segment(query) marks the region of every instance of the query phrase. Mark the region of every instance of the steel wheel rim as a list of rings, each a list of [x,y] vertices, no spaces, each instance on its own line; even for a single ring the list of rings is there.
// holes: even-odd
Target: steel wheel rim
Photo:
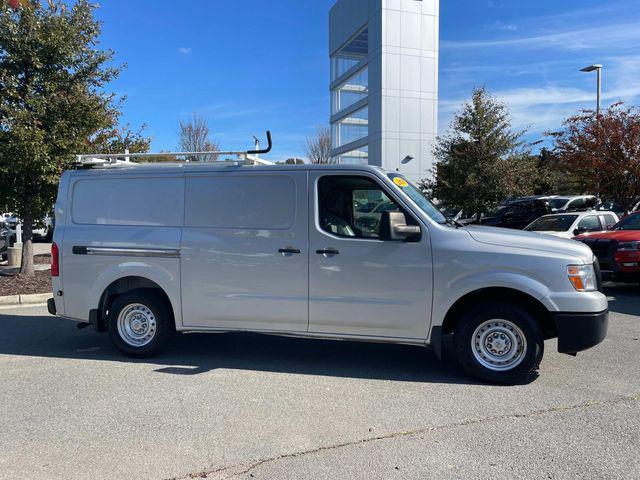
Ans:
[[[124,342],[133,347],[142,347],[147,345],[154,339],[157,329],[157,323],[156,318],[152,311],[146,306],[140,303],[136,303],[125,306],[118,316],[117,323],[118,333]]]
[[[471,339],[471,348],[476,361],[486,368],[493,371],[503,371],[512,370],[522,363],[527,353],[527,343],[525,335],[520,328],[511,321],[500,319],[493,319],[485,322],[477,327]]]

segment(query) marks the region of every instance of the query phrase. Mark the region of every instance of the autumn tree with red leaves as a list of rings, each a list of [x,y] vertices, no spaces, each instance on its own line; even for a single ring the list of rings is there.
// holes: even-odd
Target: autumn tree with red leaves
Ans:
[[[627,106],[621,102],[613,105],[599,115],[593,111],[587,110],[565,120],[563,131],[551,134],[554,138],[554,152],[558,157],[563,169],[588,191],[598,193],[603,199],[614,200],[624,208],[625,212],[629,211],[640,194],[640,110],[636,107]]]

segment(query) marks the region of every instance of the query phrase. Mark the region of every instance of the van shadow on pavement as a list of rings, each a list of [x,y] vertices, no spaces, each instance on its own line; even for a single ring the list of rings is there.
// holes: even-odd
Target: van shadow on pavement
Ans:
[[[44,314],[33,316],[3,314],[0,309],[0,354],[124,362],[158,365],[156,372],[179,375],[195,375],[221,368],[298,374],[401,381],[464,384],[479,383],[463,373],[453,361],[440,362],[430,350],[420,347],[340,341],[313,340],[241,333],[219,334],[179,334],[165,352],[151,359],[131,359],[120,354],[111,343],[107,334],[97,334],[90,327],[79,331],[76,327],[76,323]],[[640,316],[640,287],[636,285],[606,284],[605,291],[610,300],[611,313]]]
[[[179,375],[195,375],[221,368],[312,375],[414,382],[465,384],[479,383],[463,373],[453,361],[440,362],[429,349],[411,346],[340,341],[315,340],[240,333],[218,334],[194,333],[178,335],[166,351],[150,359],[132,359],[120,354],[111,343],[107,334],[98,334],[89,327],[78,331],[76,323],[44,314],[33,316],[7,315],[0,312],[0,354],[26,356],[135,363],[157,365],[156,373]]]
[[[615,313],[634,316],[640,316],[640,285],[636,284],[627,284],[605,283],[604,292],[609,297],[609,306],[610,312]]]

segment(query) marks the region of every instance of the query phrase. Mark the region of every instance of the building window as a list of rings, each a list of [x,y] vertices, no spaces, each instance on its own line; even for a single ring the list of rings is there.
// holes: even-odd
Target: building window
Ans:
[[[332,114],[336,114],[363,99],[368,97],[368,67],[365,68],[356,73],[332,91]]]
[[[332,57],[331,66],[331,75],[332,81],[340,77],[368,55],[368,28],[364,28],[350,41]]]
[[[365,107],[350,114],[336,123],[332,125],[332,147],[337,148],[355,141],[359,140],[368,136],[369,132],[368,110],[368,106]]]
[[[367,144],[365,146],[355,149],[338,156],[334,159],[335,163],[343,164],[362,165],[367,165],[369,157],[368,148]]]

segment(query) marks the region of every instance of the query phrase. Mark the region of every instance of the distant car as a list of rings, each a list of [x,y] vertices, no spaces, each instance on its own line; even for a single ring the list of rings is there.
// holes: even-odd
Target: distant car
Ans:
[[[481,220],[481,225],[491,226],[515,229],[522,229],[540,217],[550,213],[547,201],[539,199],[525,199],[521,200],[513,201],[500,209],[496,212],[495,217],[486,217]]]
[[[549,201],[550,199],[557,198],[559,195],[531,195],[533,196],[516,197],[510,198],[501,205],[505,206],[510,204],[528,200],[540,200]]]
[[[54,222],[53,216],[46,215],[43,219],[36,222],[33,229],[33,235],[34,239],[39,240],[49,241],[52,239],[55,220]],[[10,230],[11,240],[14,244],[17,240],[17,225],[19,218],[12,214],[4,214],[5,218],[5,223]],[[7,218],[6,215],[10,215]]]
[[[628,216],[612,227],[609,231],[600,233],[589,233],[581,235],[575,238],[590,247],[599,261],[603,278],[613,280],[625,282],[640,282],[640,212]]]
[[[7,249],[10,245],[10,231],[4,222],[5,221],[0,220],[0,257],[3,261],[7,259]]]
[[[374,231],[379,228],[379,222],[382,213],[388,211],[395,211],[397,208],[394,203],[387,198],[374,202],[368,202],[354,212],[354,221],[357,227],[367,231]]]
[[[464,226],[474,224],[480,224],[488,219],[492,219],[496,216],[498,211],[505,206],[499,206],[497,211],[486,213],[482,213],[480,223],[477,219],[477,215],[460,209],[446,209],[442,210],[442,212],[446,218],[459,224]]]
[[[613,212],[581,212],[557,214],[546,215],[539,218],[525,228],[524,230],[544,234],[570,239],[578,235],[589,232],[598,232],[605,231],[617,223],[619,220],[618,216]]]
[[[447,216],[447,218],[450,218],[459,224],[462,225],[478,224],[477,217],[475,214],[467,212],[463,210],[461,210],[456,214],[451,217]],[[486,218],[486,214],[482,214],[480,219]]]
[[[616,213],[620,218],[624,217],[626,213],[624,207],[616,202],[611,200],[600,203],[594,209],[597,211],[612,211]],[[630,212],[634,212],[640,210],[640,199],[634,200],[630,209]]]
[[[596,196],[590,195],[583,195],[579,196],[566,196],[549,198],[548,203],[551,212],[556,213],[578,211],[584,211],[595,208],[599,202]]]

